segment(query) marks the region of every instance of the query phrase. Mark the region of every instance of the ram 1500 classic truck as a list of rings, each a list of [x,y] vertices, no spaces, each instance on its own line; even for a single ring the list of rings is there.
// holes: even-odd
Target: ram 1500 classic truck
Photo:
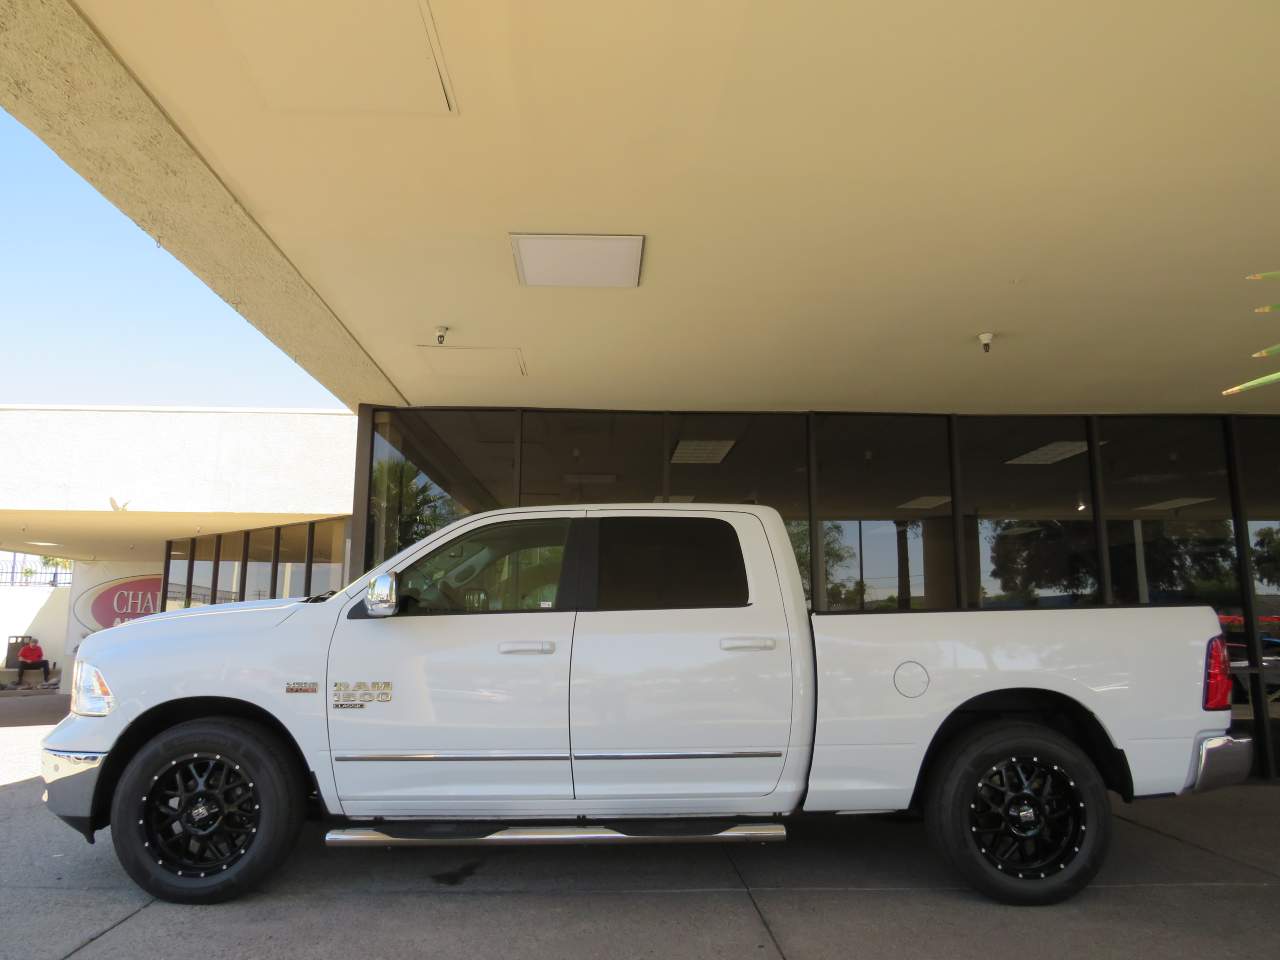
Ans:
[[[1086,885],[1103,863],[1110,835],[1109,789],[1124,798],[1178,794],[1240,781],[1251,767],[1250,743],[1229,734],[1230,666],[1217,619],[1209,608],[1101,608],[810,615],[784,521],[769,507],[660,504],[511,509],[468,516],[409,548],[330,596],[206,606],[154,615],[94,634],[83,642],[75,664],[71,713],[45,738],[42,761],[48,807],[90,839],[106,825],[126,872],[153,895],[183,903],[225,900],[252,886],[284,859],[310,810],[331,820],[326,842],[336,846],[782,840],[790,816],[919,810],[939,855],[974,887],[1004,902],[1027,904],[1061,901]]]

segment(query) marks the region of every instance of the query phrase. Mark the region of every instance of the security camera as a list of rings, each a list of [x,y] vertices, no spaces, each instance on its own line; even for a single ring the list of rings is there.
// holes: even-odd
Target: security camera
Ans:
[[[448,326],[442,326],[444,325],[436,327],[436,340],[438,345],[444,345],[449,328]]]

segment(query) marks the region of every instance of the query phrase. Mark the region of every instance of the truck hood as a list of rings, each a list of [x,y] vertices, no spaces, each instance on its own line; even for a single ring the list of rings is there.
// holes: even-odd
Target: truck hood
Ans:
[[[139,618],[93,634],[86,638],[80,646],[78,657],[90,661],[100,653],[120,646],[158,637],[179,639],[184,635],[197,633],[203,636],[232,632],[242,635],[273,628],[291,616],[304,602],[301,598],[237,602],[162,612]]]

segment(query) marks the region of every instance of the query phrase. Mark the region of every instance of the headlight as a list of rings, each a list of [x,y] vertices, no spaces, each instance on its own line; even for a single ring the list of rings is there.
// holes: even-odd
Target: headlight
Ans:
[[[110,713],[115,705],[115,699],[101,672],[95,667],[77,659],[74,665],[71,703],[70,708],[72,713],[83,716],[104,716]]]

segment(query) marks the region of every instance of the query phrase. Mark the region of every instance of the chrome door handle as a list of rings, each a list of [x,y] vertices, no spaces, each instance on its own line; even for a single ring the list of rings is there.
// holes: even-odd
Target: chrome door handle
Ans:
[[[774,638],[762,637],[731,637],[721,639],[719,645],[722,650],[773,650],[776,645]]]
[[[551,641],[512,641],[500,643],[498,649],[500,654],[553,654],[557,646]]]

